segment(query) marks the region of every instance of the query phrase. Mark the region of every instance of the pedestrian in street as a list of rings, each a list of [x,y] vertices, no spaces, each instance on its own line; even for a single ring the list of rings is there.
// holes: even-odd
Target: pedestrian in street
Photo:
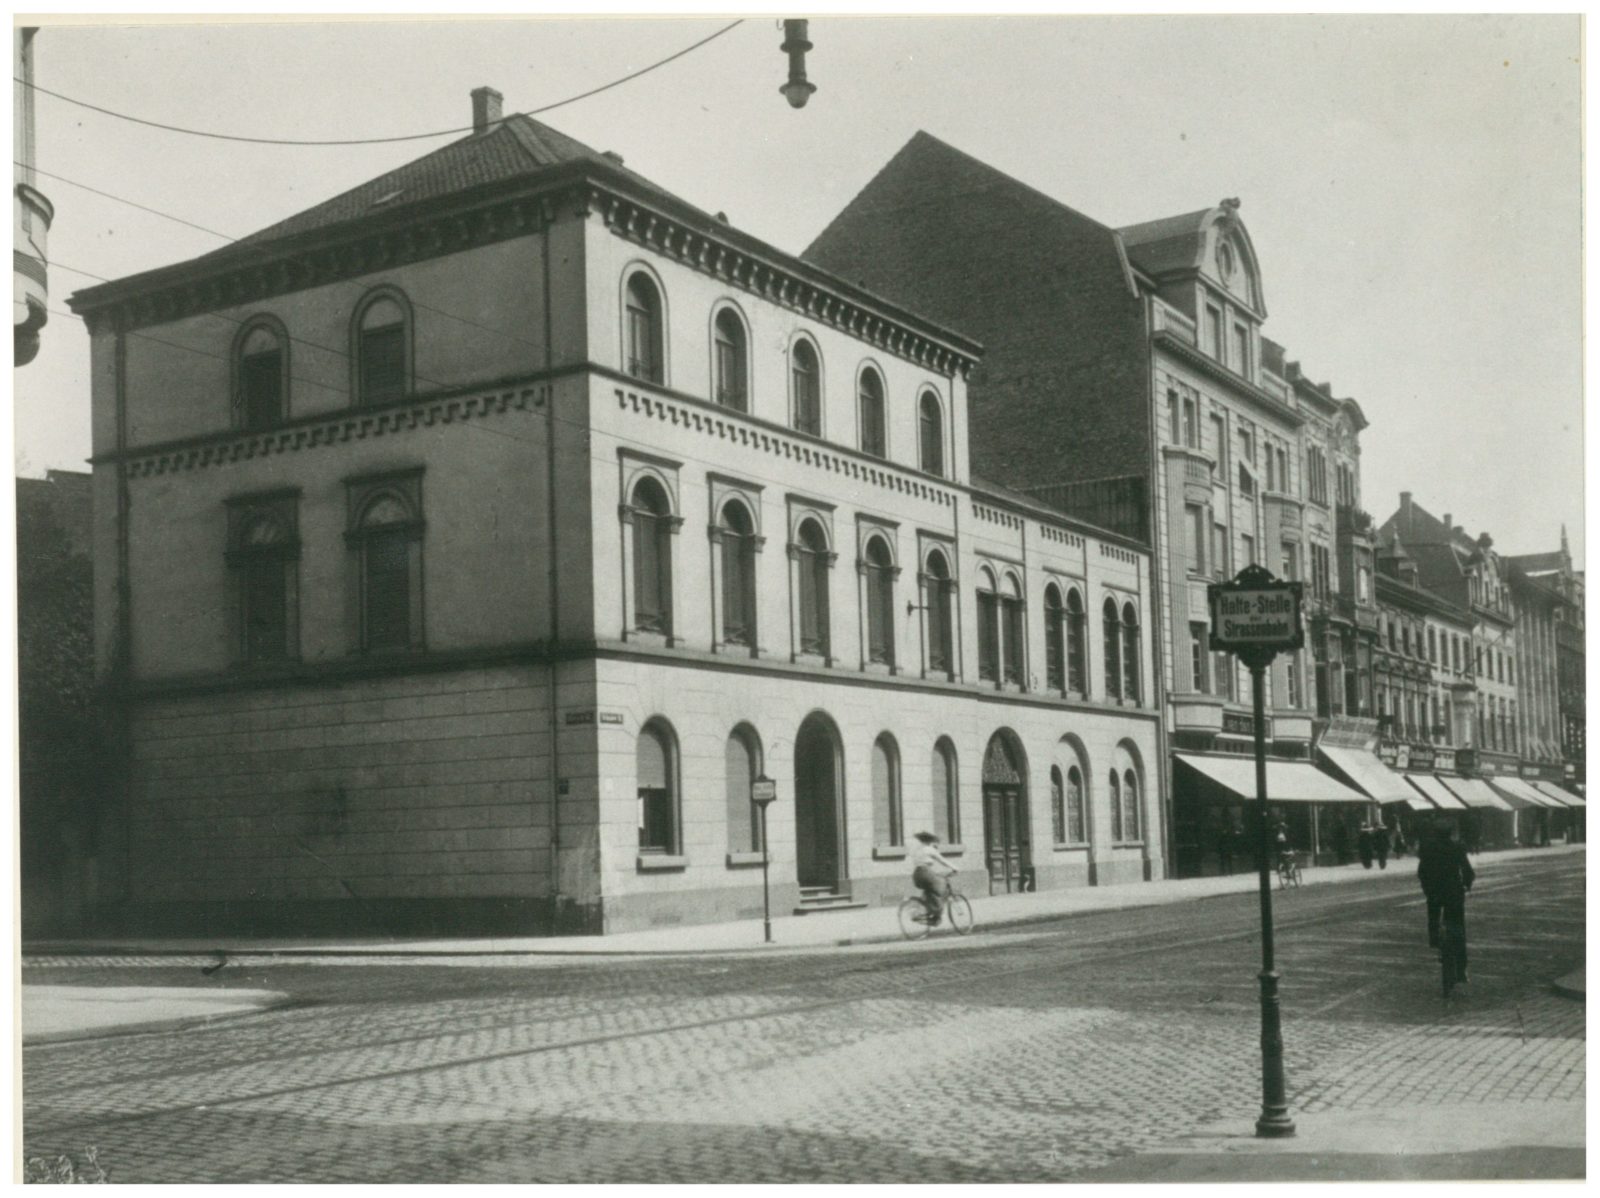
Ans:
[[[1475,873],[1457,837],[1455,825],[1443,823],[1436,827],[1419,849],[1418,878],[1427,902],[1428,938],[1430,947],[1439,947],[1441,920],[1461,929],[1462,944],[1458,982],[1466,982],[1466,961],[1464,913],[1465,897],[1475,878]]]
[[[1384,823],[1380,822],[1375,826],[1374,839],[1374,846],[1380,870],[1386,870],[1390,849],[1391,831]]]
[[[1364,869],[1371,870],[1374,854],[1373,831],[1370,823],[1363,823],[1358,832],[1357,839],[1357,849],[1359,858]]]

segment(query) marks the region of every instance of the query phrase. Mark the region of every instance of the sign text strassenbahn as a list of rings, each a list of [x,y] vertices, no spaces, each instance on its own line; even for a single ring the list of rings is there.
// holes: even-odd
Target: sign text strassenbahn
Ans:
[[[1275,580],[1263,567],[1251,566],[1232,581],[1207,587],[1211,610],[1210,649],[1220,651],[1260,650],[1277,651],[1299,648],[1303,642],[1301,615],[1301,583]]]

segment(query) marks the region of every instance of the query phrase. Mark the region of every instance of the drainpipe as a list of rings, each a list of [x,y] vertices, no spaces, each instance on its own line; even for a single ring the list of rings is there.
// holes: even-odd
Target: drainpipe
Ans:
[[[558,523],[556,513],[556,460],[555,383],[549,377],[554,365],[552,303],[552,229],[554,221],[549,202],[541,203],[544,248],[542,265],[544,358],[546,382],[547,487],[545,496],[547,512],[547,602],[548,606],[547,665],[548,690],[550,827],[550,880],[552,930],[558,922],[562,898],[560,871],[560,768],[557,671],[557,652],[559,641]]]

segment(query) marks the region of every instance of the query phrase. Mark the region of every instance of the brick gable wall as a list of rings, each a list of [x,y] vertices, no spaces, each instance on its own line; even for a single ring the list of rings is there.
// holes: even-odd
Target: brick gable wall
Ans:
[[[1131,294],[1111,230],[920,132],[817,238],[804,258],[981,341],[986,351],[969,384],[972,471],[1018,489],[1126,475],[1148,476],[1148,359],[1140,301]]]

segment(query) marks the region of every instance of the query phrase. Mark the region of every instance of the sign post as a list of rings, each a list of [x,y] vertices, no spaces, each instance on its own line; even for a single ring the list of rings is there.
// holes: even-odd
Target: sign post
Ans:
[[[1274,950],[1265,750],[1264,674],[1276,654],[1302,647],[1302,583],[1276,580],[1263,566],[1249,565],[1231,581],[1207,586],[1211,613],[1210,649],[1233,653],[1250,668],[1252,681],[1257,812],[1259,899],[1262,934],[1262,967],[1259,976],[1260,989],[1263,1107],[1255,1126],[1258,1137],[1293,1137],[1296,1127],[1288,1112],[1283,1064],[1283,1046]]]
[[[751,782],[751,801],[759,808],[762,857],[764,927],[764,943],[772,943],[770,908],[769,867],[770,858],[767,835],[767,808],[776,798],[776,782],[763,774]]]

